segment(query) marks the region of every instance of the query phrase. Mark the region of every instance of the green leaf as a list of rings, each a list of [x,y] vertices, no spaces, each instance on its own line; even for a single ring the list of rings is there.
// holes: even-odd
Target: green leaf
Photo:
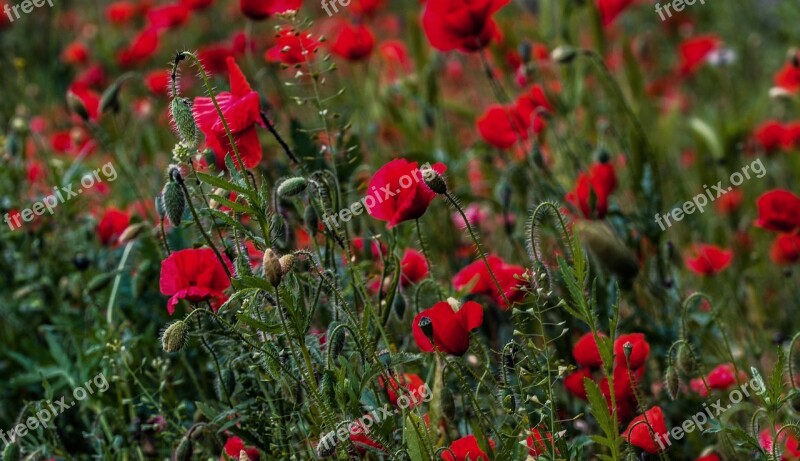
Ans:
[[[404,426],[404,434],[409,455],[412,461],[429,461],[431,457],[429,457],[423,441],[423,434],[419,433],[419,428],[424,428],[425,424],[419,416],[414,413],[411,413],[406,416]]]
[[[251,191],[246,188],[222,178],[204,173],[198,172],[197,175],[203,182],[217,188],[221,188],[229,191],[233,191],[251,197]]]

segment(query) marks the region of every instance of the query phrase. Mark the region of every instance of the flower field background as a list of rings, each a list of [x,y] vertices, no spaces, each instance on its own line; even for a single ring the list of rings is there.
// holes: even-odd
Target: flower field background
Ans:
[[[800,460],[797,363],[800,238],[800,6],[796,0],[671,1],[591,0],[218,0],[0,1],[0,379],[0,444],[2,460],[559,460]]]

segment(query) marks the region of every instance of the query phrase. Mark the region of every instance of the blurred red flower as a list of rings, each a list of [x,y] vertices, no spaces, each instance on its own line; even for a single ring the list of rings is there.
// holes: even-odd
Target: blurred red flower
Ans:
[[[228,57],[226,61],[228,68],[231,92],[221,92],[216,95],[216,99],[226,120],[245,168],[253,168],[260,163],[263,154],[256,127],[260,122],[260,98],[258,93],[253,91],[241,70],[232,57]],[[221,168],[225,167],[225,157],[230,155],[237,166],[238,164],[224,125],[211,99],[207,97],[198,97],[194,99],[193,112],[199,128],[204,133],[208,147],[215,151],[217,166]]]
[[[775,85],[789,92],[794,93],[800,90],[800,54],[793,56],[776,75],[774,79]]]
[[[568,392],[577,397],[586,400],[587,396],[584,383],[585,379],[592,379],[592,374],[590,369],[586,368],[580,368],[574,372],[571,373],[564,378],[564,385]]]
[[[476,51],[486,46],[498,32],[497,27],[491,16],[511,0],[427,0],[422,19],[423,28],[432,46],[440,51],[460,50],[466,52]]]
[[[479,447],[476,437],[473,435],[468,435],[452,442],[448,450],[443,451],[441,455],[443,461],[465,461],[469,459],[471,461],[488,461],[489,459],[487,455]]]
[[[171,3],[152,8],[147,13],[148,22],[150,26],[159,29],[164,29],[173,28],[182,24],[188,20],[190,11],[185,5],[181,4]]]
[[[119,238],[123,232],[128,226],[130,222],[130,215],[116,208],[111,207],[106,209],[97,227],[97,233],[103,246],[116,246]]]
[[[402,222],[419,218],[423,215],[436,195],[423,181],[422,174],[419,170],[417,162],[410,162],[402,158],[398,158],[389,162],[375,172],[368,185],[368,193],[376,204],[366,209],[373,218],[388,222],[388,228],[392,228]],[[436,172],[443,174],[446,170],[445,164],[437,163],[431,166]]]
[[[713,276],[725,270],[731,263],[733,259],[733,252],[714,245],[704,244],[695,244],[687,254],[685,262],[687,268],[698,275]]]
[[[417,374],[409,373],[404,373],[398,378],[392,377],[387,383],[382,375],[379,379],[380,385],[386,389],[388,395],[389,401],[392,405],[397,406],[398,398],[405,396],[409,404],[402,406],[405,408],[413,409],[421,403],[423,398],[422,396],[425,383]],[[412,393],[412,397],[407,395]]]
[[[111,23],[118,24],[125,24],[135,17],[138,9],[135,3],[123,0],[111,3],[106,7],[105,12],[106,17]]]
[[[180,3],[185,7],[192,10],[200,10],[206,8],[210,6],[214,3],[214,0],[180,0]]]
[[[795,436],[790,429],[783,431],[778,438],[779,447],[775,450],[776,452],[783,451],[781,461],[795,460],[800,458],[800,444]],[[771,455],[773,451],[774,440],[773,429],[765,428],[759,433],[759,445]],[[782,429],[778,426],[774,426],[774,434],[776,434]]]
[[[450,303],[443,301],[437,303],[432,307],[417,314],[413,320],[412,327],[414,339],[418,347],[425,352],[434,352],[434,346],[418,324],[423,317],[430,319],[433,331],[433,341],[438,349],[447,354],[461,356],[466,352],[469,346],[469,335],[471,331],[479,327],[483,322],[483,309],[477,302],[467,301],[456,311]]]
[[[358,61],[366,58],[371,54],[375,44],[375,39],[373,34],[367,26],[363,25],[355,25],[345,22],[338,29],[338,33],[330,50],[335,54],[350,61]]]
[[[405,287],[418,283],[426,277],[429,269],[425,258],[423,254],[413,249],[406,249],[401,262],[401,285]]]
[[[552,445],[553,441],[553,436],[548,432],[541,432],[536,428],[532,428],[531,433],[526,439],[526,443],[529,449],[529,454],[535,457],[548,452],[548,446]]]
[[[774,240],[770,250],[770,259],[775,263],[781,265],[786,265],[794,263],[800,260],[800,235],[794,234],[781,234]]]
[[[626,440],[632,445],[652,454],[658,453],[661,449],[657,444],[656,440],[664,437],[667,433],[667,428],[662,410],[659,406],[655,406],[645,412],[645,414],[637,416],[629,424],[623,435]]]
[[[485,113],[477,119],[477,126],[479,133],[484,140],[493,146],[502,149],[507,149],[513,146],[521,139],[528,139],[529,136],[525,121],[514,109],[495,104],[489,107]]]
[[[250,461],[257,461],[260,459],[260,455],[257,449],[253,447],[246,447],[241,438],[235,436],[227,439],[224,449],[226,454],[229,458],[222,457],[220,461],[225,461],[232,459],[237,461],[241,459],[240,456],[241,451],[245,451]]]
[[[242,13],[249,18],[253,20],[261,20],[266,19],[273,15],[285,12],[291,10],[296,10],[300,8],[302,4],[302,0],[240,0],[240,8]]]
[[[800,198],[788,190],[780,189],[775,189],[762,194],[757,200],[757,205],[759,216],[755,224],[764,229],[779,232],[790,232],[800,228]]]
[[[705,35],[692,38],[684,41],[679,45],[680,65],[679,73],[683,76],[689,76],[703,65],[708,57],[712,52],[717,50],[722,46],[722,42],[718,37],[711,35]]]
[[[131,66],[145,61],[157,51],[159,44],[159,29],[155,27],[148,27],[135,36],[128,47],[120,50],[117,56],[118,63],[122,66]]]
[[[565,199],[581,211],[584,217],[588,219],[600,219],[604,218],[608,210],[609,198],[617,186],[617,180],[614,168],[611,163],[601,163],[599,162],[592,165],[588,174],[582,172],[577,179],[575,188],[566,195]]]
[[[768,153],[771,153],[780,149],[784,141],[786,129],[782,123],[776,120],[767,120],[759,125],[754,132],[754,136],[757,143],[762,149]]]
[[[608,26],[626,9],[638,0],[597,0],[597,8],[599,9],[603,26]]]
[[[733,366],[729,364],[721,364],[716,367],[708,374],[707,378],[710,389],[725,390],[732,386],[736,383],[736,378]]]
[[[72,42],[65,47],[61,54],[61,60],[67,64],[74,65],[84,64],[88,61],[89,55],[88,50],[84,44],[76,41],[77,42]]]
[[[175,305],[182,299],[185,299],[190,302],[212,301],[212,309],[218,308],[218,302],[226,297],[223,292],[232,284],[223,266],[212,249],[207,248],[187,249],[174,252],[161,262],[160,285],[160,290],[163,295],[171,297],[166,308],[171,316],[175,312]],[[232,265],[223,253],[222,257],[230,272],[234,271]]]
[[[288,26],[284,26],[278,33],[276,43],[266,51],[265,58],[268,62],[280,62],[289,65],[296,65],[308,61],[320,46],[320,42],[313,38],[311,34],[307,32],[298,33],[292,28]]]
[[[509,307],[503,298],[503,293],[511,304],[522,300],[526,293],[519,288],[525,283],[517,278],[525,274],[525,269],[521,266],[508,264],[499,257],[491,255],[486,258],[503,292],[501,295],[483,260],[479,260],[465,267],[453,276],[453,285],[458,290],[471,285],[469,293],[474,294],[483,294],[492,298],[500,307],[505,309]]]

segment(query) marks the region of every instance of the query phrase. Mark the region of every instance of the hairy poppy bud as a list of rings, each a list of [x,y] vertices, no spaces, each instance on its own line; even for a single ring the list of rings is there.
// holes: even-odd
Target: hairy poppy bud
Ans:
[[[280,261],[277,255],[273,250],[269,248],[265,250],[262,264],[264,275],[267,280],[273,287],[277,287],[280,283],[282,278],[282,271]]]
[[[172,99],[170,106],[170,113],[174,126],[176,132],[181,140],[187,147],[192,149],[197,147],[198,129],[196,122],[192,113],[191,102],[188,98],[177,97]]]
[[[633,349],[633,345],[630,341],[626,341],[623,345],[623,350],[626,360],[626,362],[629,362],[631,354]]]
[[[570,63],[574,60],[577,55],[577,50],[570,46],[559,46],[552,50],[550,56],[552,60],[559,64],[565,65]]]
[[[279,261],[282,275],[285,275],[291,271],[293,267],[296,260],[295,256],[291,254],[287,254],[279,258]]]
[[[78,116],[85,121],[89,121],[90,117],[87,109],[82,100],[71,91],[68,91],[67,96],[67,104],[69,109]]]
[[[191,461],[193,454],[193,448],[191,438],[184,436],[180,441],[174,452],[173,451],[172,461]]]
[[[428,317],[421,317],[418,323],[418,325],[427,338],[433,343],[433,327],[431,319]]]
[[[123,231],[118,240],[119,244],[124,244],[137,238],[145,227],[145,223],[137,223],[129,226]]]
[[[443,177],[436,171],[428,165],[426,165],[420,170],[424,181],[427,186],[434,192],[441,195],[447,193],[447,185]]]
[[[665,375],[665,385],[669,395],[672,400],[674,400],[678,397],[680,383],[678,374],[676,370],[672,366],[668,366]]]
[[[176,227],[180,225],[185,209],[186,204],[184,195],[179,186],[176,182],[170,181],[166,183],[162,192],[162,197],[165,213],[172,225]]]
[[[677,357],[676,363],[678,368],[682,371],[687,374],[691,374],[694,370],[694,360],[693,360],[690,348],[685,344],[682,343],[678,348]]]
[[[184,321],[178,320],[167,327],[162,336],[162,347],[165,352],[172,353],[180,351],[185,345],[188,335],[189,327]]]
[[[279,197],[292,197],[297,195],[303,192],[307,188],[308,184],[307,180],[302,177],[293,177],[281,182],[277,189],[277,193]]]

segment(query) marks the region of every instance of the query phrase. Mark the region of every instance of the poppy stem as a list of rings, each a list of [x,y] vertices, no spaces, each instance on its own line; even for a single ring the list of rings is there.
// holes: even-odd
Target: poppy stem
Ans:
[[[188,206],[195,222],[206,242],[215,253],[229,279],[232,278],[231,273],[226,262],[203,227],[197,212],[192,202],[191,196],[183,180],[176,180],[184,194]]]
[[[459,213],[462,219],[463,220],[473,242],[474,242],[478,252],[482,259],[500,295],[503,299],[507,307],[512,307],[503,289],[499,283],[489,263],[485,253],[468,219],[463,210],[454,197],[450,193],[448,190],[444,194],[447,199],[456,209]]]
[[[300,165],[300,162],[293,152],[291,148],[285,141],[279,133],[270,119],[269,119],[264,111],[261,111],[260,114],[262,120],[270,132],[275,138],[281,146],[289,158],[296,164]]]

